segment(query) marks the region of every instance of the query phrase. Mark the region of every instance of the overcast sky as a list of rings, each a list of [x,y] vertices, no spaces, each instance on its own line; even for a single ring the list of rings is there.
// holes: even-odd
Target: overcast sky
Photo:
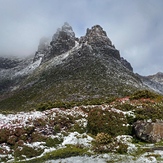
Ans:
[[[121,56],[129,61],[134,69],[134,72],[143,75],[147,75],[156,73],[160,71],[163,72],[163,5],[163,0],[0,0],[0,56],[14,55],[17,56],[25,56],[34,54],[37,49],[40,38],[43,36],[51,37],[56,31],[58,27],[62,26],[64,22],[68,22],[72,26],[75,33],[78,37],[85,35],[87,28],[91,28],[92,26],[97,24],[101,25],[114,45],[120,52]]]

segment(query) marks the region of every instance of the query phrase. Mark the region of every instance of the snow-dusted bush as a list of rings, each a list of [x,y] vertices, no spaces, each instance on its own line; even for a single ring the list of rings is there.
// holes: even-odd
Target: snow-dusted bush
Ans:
[[[96,143],[101,144],[106,144],[110,142],[111,142],[111,136],[109,134],[105,133],[98,133],[95,139]]]

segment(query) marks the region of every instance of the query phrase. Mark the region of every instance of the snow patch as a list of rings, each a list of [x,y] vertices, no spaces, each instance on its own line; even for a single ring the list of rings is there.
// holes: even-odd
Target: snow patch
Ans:
[[[70,133],[67,137],[64,137],[64,141],[63,141],[62,145],[72,144],[73,145],[83,145],[85,147],[90,147],[90,144],[93,139],[93,138],[84,133],[85,134],[80,134],[77,132],[72,132],[74,133]]]
[[[28,75],[26,74],[32,73],[38,66],[39,68],[40,63],[41,65],[42,58],[39,58],[38,60],[32,63],[23,69],[19,71],[14,74],[14,78],[16,76]]]

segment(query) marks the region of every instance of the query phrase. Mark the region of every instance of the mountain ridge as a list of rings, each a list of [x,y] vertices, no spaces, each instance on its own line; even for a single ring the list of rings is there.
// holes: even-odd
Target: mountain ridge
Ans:
[[[86,30],[86,35],[76,39],[73,29],[67,22],[62,27],[57,30],[50,41],[46,38],[42,38],[40,41],[37,52],[35,54],[34,58],[30,59],[27,65],[21,68],[17,67],[11,69],[10,76],[1,81],[1,96],[0,107],[5,109],[6,108],[14,109],[13,106],[16,108],[28,108],[33,107],[38,103],[49,101],[75,101],[86,100],[94,98],[105,98],[113,96],[123,96],[129,94],[134,91],[145,88],[140,77],[133,73],[133,69],[130,63],[122,57],[121,57],[119,52],[112,43],[110,39],[108,38],[106,33],[100,25],[96,25],[91,28]],[[6,82],[8,81],[7,87],[3,88]],[[4,68],[0,70],[4,73]],[[18,96],[21,99],[16,100]],[[5,104],[10,100],[9,104]],[[3,73],[1,73],[2,77]]]

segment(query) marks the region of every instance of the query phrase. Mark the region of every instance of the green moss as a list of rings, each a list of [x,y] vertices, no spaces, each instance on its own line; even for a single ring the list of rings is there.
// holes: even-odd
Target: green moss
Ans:
[[[48,160],[53,160],[57,159],[70,157],[74,156],[78,156],[89,155],[89,152],[87,150],[89,149],[85,149],[77,147],[72,145],[68,145],[67,147],[66,145],[66,148],[59,149],[49,153],[46,153],[43,157],[30,160],[31,161],[21,161],[22,163],[24,162],[29,163],[27,162],[32,163],[42,163]]]
[[[46,141],[46,146],[51,147],[55,147],[63,141],[63,139],[55,138],[47,138]]]
[[[36,106],[36,110],[40,111],[44,111],[52,108],[62,108],[69,109],[75,106],[88,105],[99,105],[107,103],[110,103],[115,100],[115,97],[108,97],[104,98],[92,98],[80,101],[57,101],[53,102],[49,101],[48,102],[40,103]]]
[[[118,143],[117,153],[122,154],[127,154],[128,145],[123,143]]]
[[[35,149],[31,147],[24,145],[21,147],[19,147],[14,150],[14,154],[15,160],[25,159],[24,158],[25,155],[27,158],[30,158],[38,156],[43,152],[43,149],[37,148]]]

